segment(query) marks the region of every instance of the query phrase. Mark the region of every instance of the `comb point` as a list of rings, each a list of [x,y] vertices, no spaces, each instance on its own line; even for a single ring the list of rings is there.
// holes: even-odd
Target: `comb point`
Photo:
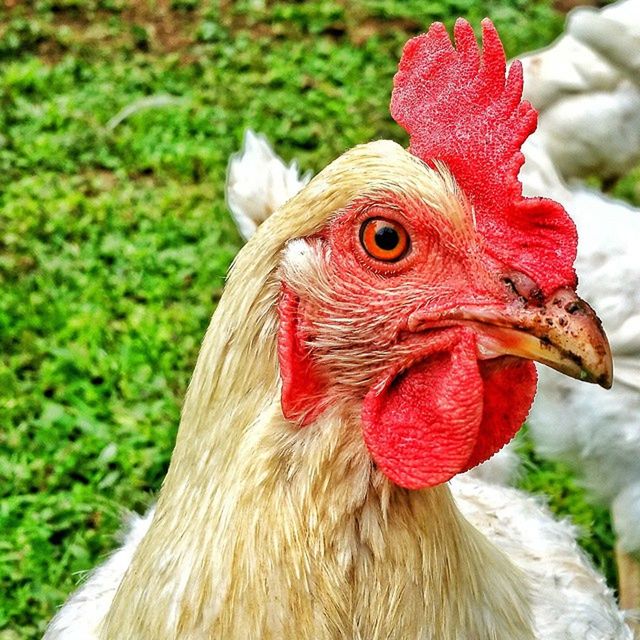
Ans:
[[[472,26],[466,20],[459,18],[456,22],[454,28],[455,47],[462,60],[462,64],[468,67],[466,71],[474,76],[477,72],[480,61],[480,54],[478,44]]]
[[[426,39],[431,43],[437,47],[453,51],[453,46],[448,32],[444,24],[440,22],[435,22],[430,27],[426,35]]]

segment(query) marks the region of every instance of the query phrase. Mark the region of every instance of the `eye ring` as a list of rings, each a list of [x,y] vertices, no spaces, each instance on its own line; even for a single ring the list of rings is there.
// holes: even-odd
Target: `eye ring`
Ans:
[[[364,221],[360,228],[360,241],[364,249],[370,257],[383,262],[397,262],[406,255],[410,247],[410,240],[409,235],[403,226],[394,221],[380,217],[373,217]]]

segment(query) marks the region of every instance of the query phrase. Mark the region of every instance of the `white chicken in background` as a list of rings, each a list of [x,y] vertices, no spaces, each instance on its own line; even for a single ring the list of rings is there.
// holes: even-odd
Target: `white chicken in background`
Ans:
[[[231,157],[228,169],[226,191],[227,204],[239,231],[245,242],[252,235],[260,224],[274,211],[309,182],[311,172],[301,175],[295,160],[288,165],[273,151],[264,136],[247,129],[245,134],[242,149]]]
[[[539,111],[539,129],[523,148],[527,161],[520,175],[527,195],[551,194],[564,205],[578,227],[579,243],[576,264],[580,294],[598,309],[611,344],[615,366],[612,392],[587,394],[577,386],[539,368],[539,391],[528,421],[536,450],[541,456],[569,463],[593,498],[611,507],[616,536],[621,605],[628,609],[640,609],[640,470],[640,252],[640,211],[596,191],[564,180],[596,175],[608,183],[632,169],[640,160],[640,0],[623,0],[599,10],[582,6],[569,15],[566,31],[550,48],[523,57],[524,94]]]
[[[543,457],[565,462],[575,471],[593,498],[611,507],[614,527],[616,532],[621,604],[624,608],[633,609],[640,607],[640,569],[631,557],[640,554],[640,257],[637,246],[640,235],[640,211],[583,186],[565,186],[540,143],[540,138],[535,138],[523,148],[527,158],[521,177],[526,195],[552,194],[565,208],[576,224],[579,238],[576,268],[579,278],[579,291],[586,300],[598,306],[603,324],[608,334],[614,359],[614,385],[608,393],[586,394],[576,385],[540,368],[538,392],[528,420],[529,430],[537,453]]]
[[[569,14],[565,33],[548,48],[521,57],[524,74],[524,95],[539,112],[538,135],[560,175],[566,179],[596,175],[606,180],[615,178],[625,173],[640,161],[640,0],[623,0],[599,10],[589,7],[580,7]]]

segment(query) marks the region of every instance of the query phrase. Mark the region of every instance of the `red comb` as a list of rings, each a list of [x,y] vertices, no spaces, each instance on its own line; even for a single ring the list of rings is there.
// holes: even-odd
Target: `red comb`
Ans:
[[[529,103],[522,100],[522,66],[516,60],[505,77],[506,61],[502,44],[493,24],[486,18],[482,23],[483,51],[479,50],[472,26],[460,18],[455,25],[455,49],[443,24],[434,22],[427,33],[412,39],[405,46],[394,83],[391,105],[391,115],[410,135],[410,152],[429,164],[440,161],[448,167],[474,208],[477,227],[487,241],[487,247],[497,258],[530,276],[548,293],[560,286],[575,286],[575,273],[572,267],[576,252],[577,239],[574,225],[560,204],[551,200],[539,198],[522,198],[522,186],[517,177],[524,160],[519,148],[536,127],[537,113]]]

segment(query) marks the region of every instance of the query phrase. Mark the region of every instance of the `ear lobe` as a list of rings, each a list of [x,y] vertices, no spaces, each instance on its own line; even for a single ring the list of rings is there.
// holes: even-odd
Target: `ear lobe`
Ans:
[[[278,337],[278,355],[282,385],[281,404],[284,417],[302,427],[311,423],[327,406],[326,390],[324,382],[318,372],[306,342],[306,335],[300,319],[300,298],[283,283],[281,297],[278,307],[279,322]]]

